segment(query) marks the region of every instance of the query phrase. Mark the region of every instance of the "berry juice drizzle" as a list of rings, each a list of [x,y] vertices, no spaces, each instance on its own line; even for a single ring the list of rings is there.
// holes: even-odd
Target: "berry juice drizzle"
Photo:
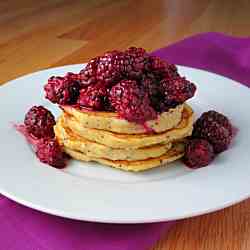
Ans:
[[[146,122],[142,124],[144,128],[146,133],[149,134],[156,133],[156,132],[152,127],[148,126],[148,125]]]
[[[38,139],[34,137],[30,134],[27,131],[25,125],[21,124],[15,124],[13,125],[15,129],[25,137],[28,143],[32,146],[34,151],[35,151],[36,147],[35,146],[37,143]]]

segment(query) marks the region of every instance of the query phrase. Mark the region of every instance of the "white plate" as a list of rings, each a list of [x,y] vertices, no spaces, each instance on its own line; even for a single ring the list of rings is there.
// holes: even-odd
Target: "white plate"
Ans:
[[[202,214],[217,210],[250,197],[250,164],[249,160],[250,146],[250,90],[236,82],[220,76],[200,70],[184,67],[179,67],[181,73],[198,85],[196,97],[189,101],[197,114],[210,109],[214,109],[227,114],[239,129],[236,139],[230,149],[218,156],[214,162],[208,167],[192,171],[187,168],[180,162],[173,163],[170,168],[160,168],[141,173],[128,173],[97,164],[72,161],[64,171],[58,170],[43,164],[38,161],[23,137],[14,130],[11,124],[13,122],[22,123],[26,111],[33,105],[41,104],[53,111],[54,114],[58,115],[59,110],[43,98],[43,86],[51,75],[62,75],[67,71],[78,72],[83,65],[72,65],[64,67],[60,67],[34,73],[12,81],[0,88],[0,115],[1,119],[0,128],[0,193],[26,206],[52,214],[64,217],[82,220],[115,223],[140,223],[164,221],[178,219]]]

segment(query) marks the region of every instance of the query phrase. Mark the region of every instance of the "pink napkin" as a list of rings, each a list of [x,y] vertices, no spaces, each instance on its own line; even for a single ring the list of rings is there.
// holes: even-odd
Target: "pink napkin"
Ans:
[[[104,224],[84,222],[71,220],[45,214],[28,208],[11,201],[0,195],[0,249],[7,250],[98,250],[132,250],[147,249],[153,245],[160,237],[165,232],[169,229],[174,222],[170,222],[149,224],[125,225]],[[229,77],[249,86],[250,88],[250,38],[235,38],[216,33],[205,33],[186,39],[168,47],[154,52],[153,54],[174,63],[208,70]]]

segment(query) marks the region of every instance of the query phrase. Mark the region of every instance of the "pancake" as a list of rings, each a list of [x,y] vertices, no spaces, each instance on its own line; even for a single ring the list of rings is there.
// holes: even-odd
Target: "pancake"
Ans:
[[[55,133],[57,138],[62,145],[72,150],[75,150],[83,153],[87,156],[97,158],[106,158],[110,160],[125,160],[129,161],[140,160],[145,160],[143,159],[158,157],[166,153],[171,147],[171,143],[164,143],[146,147],[135,149],[128,148],[126,149],[115,149],[86,139],[77,135],[71,130],[69,128],[65,127],[61,119],[59,119],[55,127]]]
[[[190,106],[185,103],[184,107],[181,120],[177,127],[158,134],[133,134],[135,135],[127,134],[121,134],[108,131],[85,127],[81,124],[72,116],[64,113],[60,118],[65,125],[65,126],[70,128],[74,133],[86,138],[86,139],[114,148],[137,148],[144,147],[156,144],[164,143],[168,143],[172,141],[180,139],[191,135],[193,126],[194,116],[193,112]]]
[[[171,109],[167,112],[164,112],[158,116],[158,118],[154,120],[148,121],[143,125],[131,122],[128,121],[119,117],[117,113],[113,112],[101,112],[85,110],[79,110],[75,108],[68,106],[61,106],[65,113],[74,117],[79,124],[84,127],[88,128],[92,128],[110,131],[118,133],[127,134],[140,134],[145,133],[149,131],[154,131],[158,133],[171,129],[177,126],[181,120],[182,117],[183,105],[179,105],[175,108]]]
[[[146,159],[147,160],[130,161],[120,160],[114,161],[104,158],[90,157],[78,151],[73,150],[66,147],[64,147],[64,151],[73,158],[82,161],[93,161],[106,165],[123,170],[136,172],[150,169],[161,166],[169,166],[168,163],[172,162],[182,157],[184,153],[184,143],[176,143],[168,152],[163,155],[159,157]]]

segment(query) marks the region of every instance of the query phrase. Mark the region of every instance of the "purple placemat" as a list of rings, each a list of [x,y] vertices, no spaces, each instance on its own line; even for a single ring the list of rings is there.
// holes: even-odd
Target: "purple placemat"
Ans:
[[[30,209],[11,201],[0,195],[0,249],[7,250],[98,250],[139,250],[148,249],[158,240],[160,236],[170,228],[174,222],[157,223],[151,224],[122,225],[91,223],[71,220],[49,215]],[[207,33],[197,35],[156,51],[152,53],[173,63],[204,69],[226,76],[250,86],[250,38],[235,38],[216,33]]]
[[[204,33],[185,39],[167,47],[158,50],[152,53],[153,54],[176,64],[202,69],[216,73],[230,78],[250,87],[250,38],[238,38],[218,33],[211,32],[209,33]]]

